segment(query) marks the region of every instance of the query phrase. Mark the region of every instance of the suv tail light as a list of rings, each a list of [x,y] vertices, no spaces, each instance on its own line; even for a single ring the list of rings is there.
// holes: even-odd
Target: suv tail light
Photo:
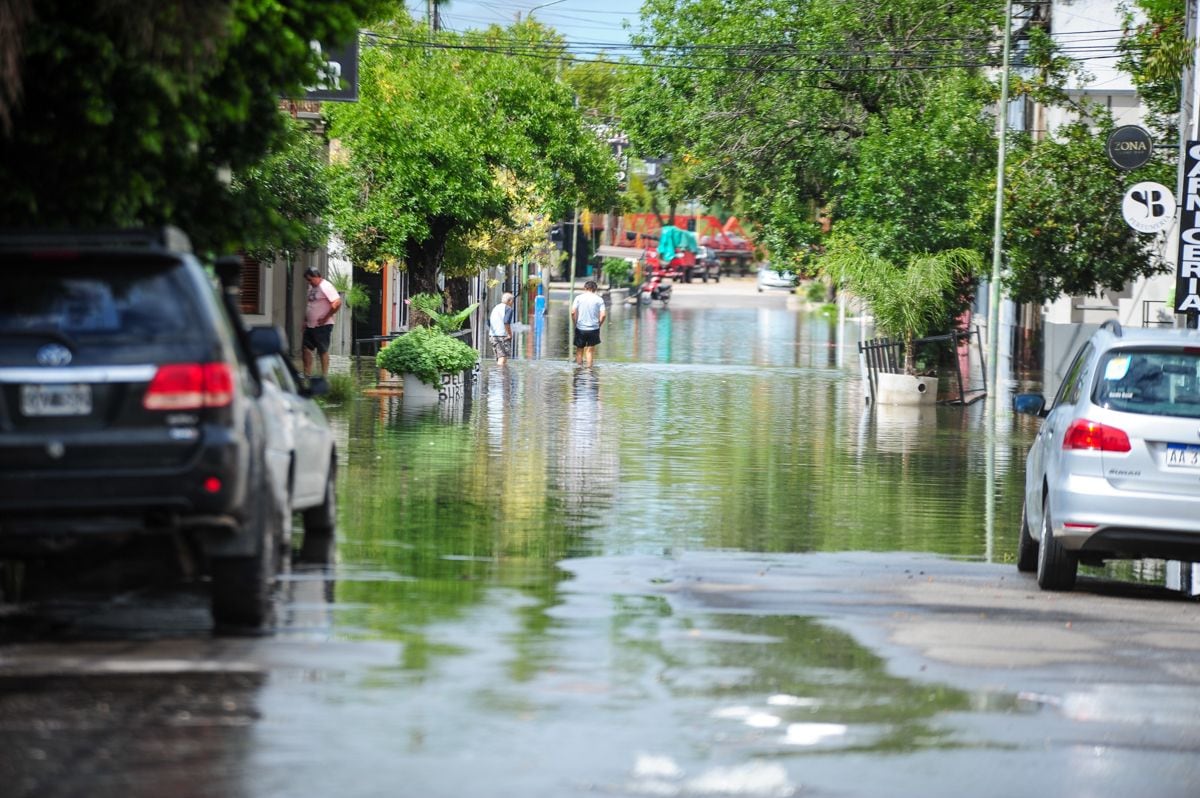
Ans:
[[[1128,436],[1124,431],[1114,427],[1083,419],[1077,419],[1068,427],[1063,439],[1063,450],[1094,450],[1114,452],[1127,452],[1132,450]]]
[[[159,368],[143,398],[143,407],[148,410],[190,410],[223,407],[232,403],[234,386],[233,371],[228,363],[218,362],[203,364],[168,364]]]

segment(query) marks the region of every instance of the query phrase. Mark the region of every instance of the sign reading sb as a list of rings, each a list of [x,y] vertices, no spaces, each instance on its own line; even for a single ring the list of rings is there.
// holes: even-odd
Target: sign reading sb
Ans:
[[[1186,146],[1184,181],[1181,203],[1180,233],[1175,300],[1175,313],[1200,313],[1200,141],[1189,141]]]
[[[1133,229],[1143,233],[1156,233],[1164,231],[1173,223],[1175,218],[1176,204],[1173,192],[1165,186],[1155,182],[1140,182],[1129,188],[1125,193],[1122,204],[1123,217]]]

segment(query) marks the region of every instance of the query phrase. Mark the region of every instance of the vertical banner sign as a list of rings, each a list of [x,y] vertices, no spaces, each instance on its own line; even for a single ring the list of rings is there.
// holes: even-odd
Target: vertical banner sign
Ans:
[[[1200,313],[1200,141],[1189,141],[1186,148],[1184,185],[1181,201],[1180,237],[1174,310],[1178,313]]]

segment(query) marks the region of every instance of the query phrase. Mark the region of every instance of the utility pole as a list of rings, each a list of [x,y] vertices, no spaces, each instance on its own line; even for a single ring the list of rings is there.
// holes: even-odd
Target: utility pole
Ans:
[[[997,183],[995,199],[992,272],[989,285],[988,342],[988,353],[989,389],[994,393],[988,404],[988,416],[993,425],[997,417],[999,364],[999,339],[1003,244],[1003,221],[1007,130],[1008,126],[1009,78],[1012,20],[1012,0],[1006,0],[999,115]]]
[[[435,34],[440,28],[438,18],[438,13],[437,8],[438,4],[437,0],[426,0],[427,8],[427,16],[430,32]]]
[[[572,357],[573,353],[572,349],[574,336],[574,322],[571,318],[571,311],[573,307],[574,291],[576,275],[575,270],[575,261],[578,242],[579,209],[577,205],[574,209],[571,230],[571,247],[569,257],[569,283],[567,316],[568,344],[567,348],[568,360]]]

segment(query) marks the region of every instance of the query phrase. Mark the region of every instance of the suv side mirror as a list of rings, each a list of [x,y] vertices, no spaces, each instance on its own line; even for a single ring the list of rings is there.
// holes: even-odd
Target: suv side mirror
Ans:
[[[1042,417],[1046,415],[1045,410],[1045,398],[1039,394],[1026,393],[1028,394],[1018,394],[1013,397],[1013,411],[1020,414]]]
[[[254,358],[276,354],[283,355],[287,352],[286,336],[278,326],[272,325],[264,325],[251,328],[248,332],[248,340],[251,353]]]

